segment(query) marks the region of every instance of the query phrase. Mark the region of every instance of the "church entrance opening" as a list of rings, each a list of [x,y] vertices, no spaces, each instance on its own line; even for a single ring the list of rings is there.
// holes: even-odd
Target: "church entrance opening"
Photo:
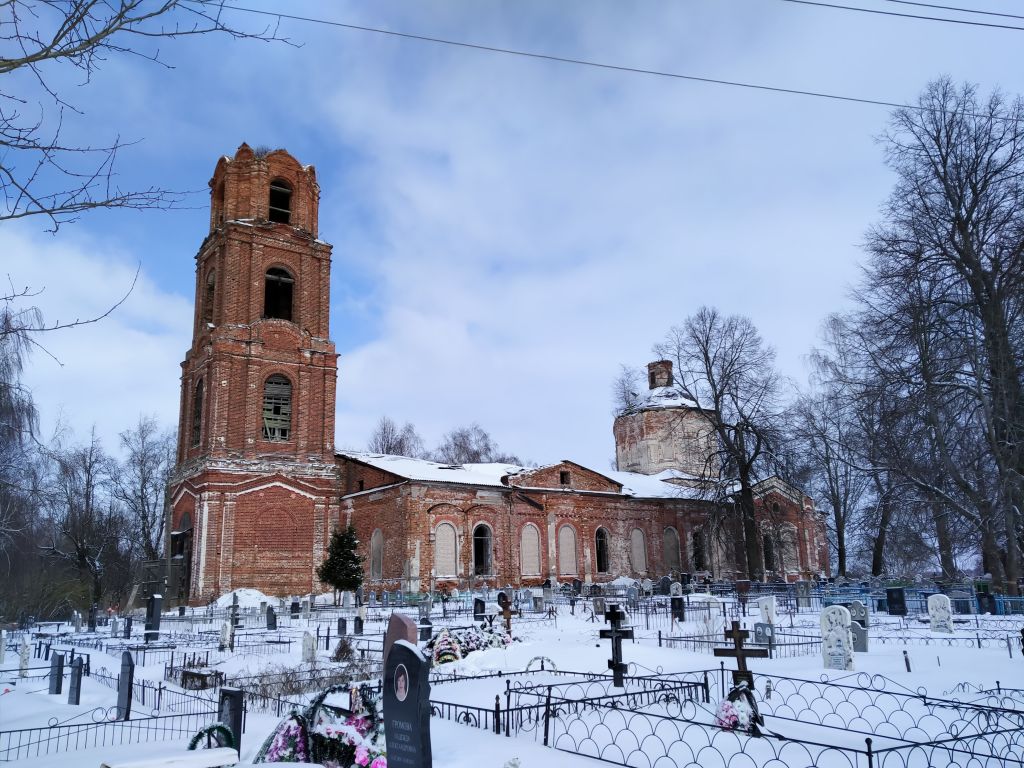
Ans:
[[[483,524],[475,526],[473,534],[473,566],[475,575],[490,575],[492,571],[492,538],[490,528]]]

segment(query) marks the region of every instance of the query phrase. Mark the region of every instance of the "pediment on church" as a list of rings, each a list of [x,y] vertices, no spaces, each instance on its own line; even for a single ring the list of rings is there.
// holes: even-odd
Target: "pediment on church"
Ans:
[[[622,492],[622,484],[602,474],[571,461],[564,460],[559,463],[538,468],[524,470],[508,477],[509,485],[528,488],[541,488],[559,490],[617,493]]]

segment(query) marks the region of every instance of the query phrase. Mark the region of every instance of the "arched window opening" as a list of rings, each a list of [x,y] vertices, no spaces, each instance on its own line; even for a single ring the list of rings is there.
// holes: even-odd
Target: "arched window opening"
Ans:
[[[434,554],[434,568],[436,577],[456,577],[457,547],[456,529],[449,523],[445,522],[438,525],[435,531]]]
[[[597,573],[609,573],[609,536],[608,531],[604,528],[598,528],[595,535],[595,543],[596,569]]]
[[[473,562],[475,575],[492,575],[492,537],[491,530],[487,525],[478,524],[473,531]]]
[[[540,536],[538,528],[532,524],[528,524],[522,529],[520,550],[521,558],[521,574],[525,576],[539,576],[541,572],[540,555]]]
[[[292,315],[294,279],[288,271],[280,268],[272,268],[267,271],[265,278],[265,294],[264,317],[281,319],[291,321]]]
[[[194,395],[192,413],[191,436],[191,442],[192,446],[198,446],[201,441],[203,412],[204,392],[204,385],[201,378],[197,383],[195,388]]]
[[[776,561],[774,545],[771,535],[767,532],[762,535],[762,543],[765,571],[776,571]]]
[[[692,568],[696,571],[705,571],[709,570],[707,558],[705,536],[703,530],[697,530],[692,533]]]
[[[631,558],[634,571],[640,573],[645,573],[647,570],[645,533],[640,529],[636,527],[631,533]]]
[[[292,189],[288,183],[281,179],[276,179],[270,183],[269,194],[269,212],[268,217],[271,222],[289,224],[290,220]]]
[[[225,196],[224,184],[222,180],[218,185],[215,191],[213,204],[215,219],[215,226],[219,227],[224,223],[225,217],[224,206]]]
[[[269,376],[264,385],[263,420],[263,438],[272,441],[287,441],[291,434],[292,390],[291,382],[284,376],[280,374]]]
[[[558,536],[559,569],[561,574],[566,575],[574,575],[578,574],[577,557],[576,534],[574,529],[568,525],[564,525],[559,529]]]
[[[674,527],[665,527],[663,534],[663,560],[665,569],[677,574],[680,569],[680,562],[679,539],[678,533]]]
[[[216,277],[215,273],[212,269],[207,276],[202,306],[203,307],[202,322],[207,325],[212,325],[214,322],[214,304],[216,292]]]
[[[383,535],[381,529],[376,529],[371,536],[370,549],[370,576],[371,580],[378,580],[383,578],[382,574],[383,566]]]

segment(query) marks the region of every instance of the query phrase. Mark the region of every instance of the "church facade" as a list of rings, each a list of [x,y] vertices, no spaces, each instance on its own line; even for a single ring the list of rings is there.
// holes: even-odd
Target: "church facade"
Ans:
[[[706,479],[717,473],[711,416],[673,390],[671,364],[661,360],[650,365],[650,391],[637,408],[614,421],[618,472],[599,472],[567,460],[535,469],[496,464],[445,465],[411,458],[333,451],[337,357],[328,332],[331,246],[319,239],[317,225],[319,194],[315,171],[281,150],[259,154],[243,144],[232,158],[221,157],[212,177],[210,229],[196,256],[196,287],[193,340],[182,364],[177,464],[170,486],[170,596],[200,604],[238,587],[253,587],[275,596],[323,591],[315,573],[335,526],[355,525],[365,558],[367,586],[410,591],[474,585],[535,585],[547,580],[607,581],[619,576],[643,578],[686,573],[721,578],[744,577],[742,533],[728,502],[709,500]],[[758,519],[766,575],[783,580],[828,575],[828,556],[823,519],[808,497],[775,478],[758,486]]]

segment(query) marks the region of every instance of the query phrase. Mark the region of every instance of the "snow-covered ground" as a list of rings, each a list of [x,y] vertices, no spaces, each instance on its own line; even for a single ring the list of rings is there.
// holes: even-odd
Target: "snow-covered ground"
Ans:
[[[1024,689],[1024,665],[1020,645],[1022,619],[981,617],[957,624],[954,636],[934,634],[914,616],[904,620],[871,614],[869,652],[855,654],[855,672],[825,671],[820,652],[772,659],[749,659],[761,695],[769,674],[778,692],[774,703],[765,702],[766,728],[782,735],[863,750],[865,736],[874,736],[875,747],[940,736],[955,716],[922,718],[913,695],[969,701],[981,689]],[[552,621],[528,612],[523,621],[513,618],[513,633],[519,641],[507,647],[474,652],[457,662],[436,667],[437,672],[476,679],[434,682],[430,697],[433,702],[493,709],[496,696],[504,708],[508,686],[557,686],[568,679],[551,671],[607,674],[611,643],[597,637],[604,625],[562,606]],[[164,680],[164,667],[172,652],[209,654],[210,667],[229,676],[302,666],[302,633],[331,630],[333,648],[339,611],[327,607],[307,619],[292,620],[282,614],[277,633],[262,630],[262,617],[245,613],[246,627],[237,632],[238,653],[217,651],[220,617],[204,622],[202,610],[192,620],[167,620],[162,628],[175,648],[149,652],[145,665],[137,652],[135,678],[163,686],[165,692],[182,690]],[[697,635],[704,627],[696,621],[673,626],[664,613],[648,616],[639,611],[630,618],[637,637],[622,644],[630,676],[663,675],[709,670],[716,698],[708,704],[666,703],[640,707],[644,722],[626,720],[619,731],[606,722],[600,739],[588,731],[582,750],[637,764],[637,760],[621,756],[646,749],[617,743],[666,714],[710,725],[720,691],[720,662],[708,649],[690,650],[658,646],[658,636]],[[67,678],[61,696],[48,695],[46,677],[17,677],[18,653],[9,645],[0,675],[0,732],[42,727],[59,734],[61,726],[109,720],[117,693],[94,678],[83,678],[81,705],[67,705]],[[539,731],[526,729],[509,737],[435,717],[431,725],[434,765],[449,768],[501,768],[516,757],[522,767],[596,765],[592,759],[544,747]],[[99,766],[102,762],[168,754],[186,748],[187,736],[138,744],[87,746],[31,757],[20,756],[16,763],[27,768]],[[121,649],[107,631],[49,638],[61,649],[75,644],[90,656],[93,671],[119,672]],[[710,755],[722,756],[721,731],[699,725],[709,745],[686,755],[672,749],[695,739],[690,725],[675,747],[662,734],[660,747],[676,765],[710,764]],[[781,705],[786,683],[778,678],[801,678],[814,686],[799,692],[808,710],[851,725],[838,730],[809,724]],[[281,718],[274,714],[248,713],[241,759],[250,760]],[[826,680],[848,687],[891,692],[889,697],[870,695],[869,713],[857,720],[852,711],[858,700],[830,701],[834,693],[849,690],[818,685]],[[777,629],[814,638],[818,633],[818,614],[805,612],[794,616],[779,614]],[[367,654],[377,654],[389,610],[371,610],[363,639],[371,642]],[[170,714],[170,693],[157,712],[154,700],[133,707],[133,718]],[[593,730],[594,724],[582,718],[552,725],[552,742],[573,728]],[[238,596],[243,612],[269,600],[259,593],[245,590]],[[267,638],[290,641],[248,652],[245,643],[256,644]],[[0,736],[0,750],[17,745],[19,736]],[[1012,741],[1005,761],[1024,760]],[[320,645],[317,663],[329,667],[329,652]],[[473,622],[465,614],[448,622],[461,627]],[[435,632],[446,623],[435,605]],[[1023,702],[1012,699],[1001,702],[1024,712]],[[82,643],[112,644],[111,653]],[[745,748],[756,765],[758,745]],[[216,603],[222,608],[232,605],[231,595]],[[532,667],[532,675],[504,676]],[[729,733],[730,745],[741,744],[740,737]],[[607,719],[607,714],[590,712],[586,717]],[[735,668],[735,660],[725,659],[726,670]],[[44,666],[46,662],[32,658],[30,666]],[[575,737],[558,745],[584,743]],[[354,614],[346,612],[351,633]],[[742,620],[752,629],[754,615]],[[620,752],[602,751],[611,744]]]

